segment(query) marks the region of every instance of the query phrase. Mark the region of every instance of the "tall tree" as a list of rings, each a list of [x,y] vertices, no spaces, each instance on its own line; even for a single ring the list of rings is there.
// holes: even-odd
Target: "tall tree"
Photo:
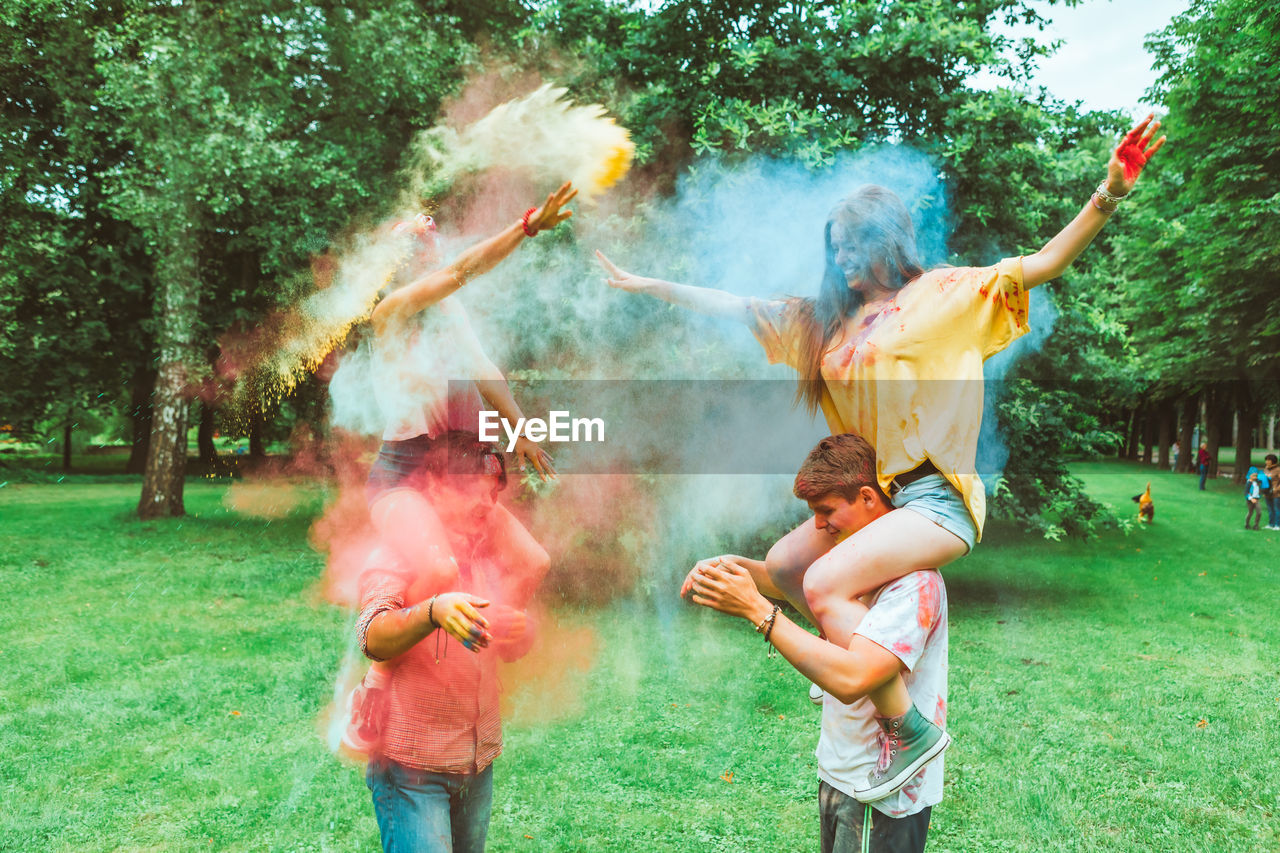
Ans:
[[[1126,297],[1125,315],[1143,368],[1156,384],[1153,394],[1207,392],[1209,422],[1203,425],[1214,453],[1221,430],[1214,403],[1229,384],[1248,389],[1248,398],[1280,376],[1280,185],[1280,140],[1273,129],[1280,104],[1280,71],[1273,59],[1280,47],[1280,8],[1247,0],[1198,0],[1149,41],[1161,75],[1154,92],[1168,108],[1171,140],[1130,216],[1134,222],[1118,244],[1116,275]]]
[[[101,101],[119,118],[112,131],[131,156],[109,175],[113,208],[142,232],[152,255],[157,283],[154,320],[161,355],[152,412],[152,438],[139,512],[145,517],[181,514],[187,401],[204,368],[200,353],[212,337],[237,319],[260,314],[282,291],[280,286],[353,215],[387,203],[409,138],[415,130],[428,126],[472,51],[467,36],[521,8],[514,3],[370,2],[297,4],[268,0],[169,3],[129,2],[120,26],[98,33]],[[237,270],[232,258],[251,258],[249,275]]]
[[[0,376],[0,413],[16,432],[30,434],[47,415],[80,412],[110,403],[124,406],[130,372],[151,359],[152,338],[144,324],[149,313],[150,271],[137,230],[114,215],[105,202],[104,176],[128,154],[109,139],[114,116],[94,100],[101,81],[94,55],[94,34],[117,25],[123,12],[116,3],[22,3],[0,2],[0,164]]]

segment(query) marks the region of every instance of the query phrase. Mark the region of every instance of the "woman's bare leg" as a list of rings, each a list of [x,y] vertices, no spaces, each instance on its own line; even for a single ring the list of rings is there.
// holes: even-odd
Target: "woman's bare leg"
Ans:
[[[891,581],[918,570],[937,569],[965,554],[968,548],[962,539],[922,515],[907,508],[898,508],[877,519],[832,548],[813,562],[803,576],[803,594],[810,610],[828,639],[843,647],[848,647],[861,616],[857,598]]]
[[[420,491],[410,488],[398,488],[384,493],[374,500],[370,507],[372,521],[383,542],[390,546],[404,563],[412,578],[409,586],[411,596],[420,595],[423,590],[455,590],[458,580],[458,568],[443,525],[428,499]],[[405,601],[407,606],[418,602]]]
[[[525,609],[550,566],[550,558],[546,551],[516,517],[499,502],[494,508],[490,516],[492,527],[489,540],[492,544],[496,562],[503,577],[503,585],[509,598],[506,603],[517,609]]]
[[[878,520],[838,545],[834,537],[810,520],[792,530],[771,548],[766,559],[766,569],[776,586],[786,594],[788,601],[825,634],[828,640],[847,648],[857,627],[869,609],[857,597],[916,569],[909,568],[888,576],[884,581],[867,583],[866,588],[839,601],[817,600],[822,619],[816,614],[808,597],[809,588],[829,590],[828,594],[839,594],[839,583],[830,583],[824,575],[851,568],[849,590],[862,584],[857,578],[857,571],[875,566],[850,565],[844,556],[853,549],[845,548],[851,541],[898,512],[894,511]],[[879,715],[885,717],[895,717],[905,713],[911,708],[911,700],[902,677],[898,675],[868,694]],[[958,552],[947,558],[946,563],[965,552],[963,541],[912,511],[914,518],[935,528],[958,544]],[[832,634],[833,629],[844,635],[838,641]],[[820,577],[809,580],[816,568]],[[841,559],[835,560],[833,556],[838,548]],[[875,552],[869,547],[863,549],[869,555]],[[832,622],[833,628],[828,628],[826,621]],[[923,565],[918,568],[935,568]]]
[[[836,545],[835,537],[820,528],[810,519],[785,535],[770,548],[765,560],[766,570],[774,584],[784,593],[788,602],[817,627],[822,627],[812,613],[803,590],[804,578],[807,571],[814,562],[827,553]]]
[[[881,686],[870,691],[867,696],[872,702],[878,715],[882,717],[895,717],[907,713],[911,706],[912,702],[900,672]],[[850,613],[855,629],[870,610],[861,600],[853,599]]]

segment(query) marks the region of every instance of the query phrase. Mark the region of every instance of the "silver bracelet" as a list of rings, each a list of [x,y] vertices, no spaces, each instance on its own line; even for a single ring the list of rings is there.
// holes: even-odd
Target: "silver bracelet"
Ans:
[[[1109,207],[1105,207],[1100,202],[1100,198],[1096,192],[1090,196],[1090,204],[1104,216],[1110,216],[1118,209],[1118,205]]]
[[[1106,181],[1104,180],[1097,187],[1096,192],[1101,199],[1107,203],[1117,205],[1122,201],[1128,197],[1129,193],[1118,196],[1110,193],[1106,188]]]

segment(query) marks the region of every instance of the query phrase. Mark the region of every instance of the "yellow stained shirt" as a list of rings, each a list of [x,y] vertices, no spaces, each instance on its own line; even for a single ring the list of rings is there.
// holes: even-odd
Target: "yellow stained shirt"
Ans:
[[[891,480],[929,460],[959,490],[981,536],[985,518],[985,490],[976,471],[976,453],[983,406],[983,362],[1028,331],[1028,292],[1023,283],[1022,259],[1018,256],[984,268],[943,268],[925,272],[897,293],[883,310],[840,346],[825,353],[820,370],[825,381],[820,405],[832,434],[856,432],[876,447],[879,485],[888,492]],[[801,327],[787,318],[787,300],[752,300],[755,333],[771,363],[783,362],[800,371]]]

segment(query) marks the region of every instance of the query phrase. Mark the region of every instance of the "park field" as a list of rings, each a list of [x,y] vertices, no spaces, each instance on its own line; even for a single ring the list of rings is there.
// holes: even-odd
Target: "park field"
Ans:
[[[332,756],[321,733],[338,672],[350,655],[352,614],[318,595],[323,559],[308,543],[308,524],[326,497],[317,487],[289,512],[271,520],[240,515],[226,507],[226,484],[190,481],[186,519],[140,523],[132,513],[139,493],[136,479],[86,481],[71,475],[60,482],[0,486],[0,851],[221,850],[375,850],[379,844],[361,769]],[[1157,509],[1154,525],[1082,542],[1049,542],[994,525],[977,551],[945,571],[951,608],[950,749],[946,755],[946,800],[933,810],[930,851],[1270,851],[1280,849],[1280,533],[1243,531],[1244,503],[1239,488],[1223,481],[1200,493],[1195,479],[1125,462],[1075,465],[1091,494],[1130,515],[1132,497],[1150,480]],[[815,758],[818,718],[801,677],[766,650],[747,624],[682,605],[670,597],[639,597],[596,609],[562,605],[552,611],[543,649],[505,676],[510,707],[505,755],[498,761],[490,849],[497,851],[804,851],[817,849]]]

